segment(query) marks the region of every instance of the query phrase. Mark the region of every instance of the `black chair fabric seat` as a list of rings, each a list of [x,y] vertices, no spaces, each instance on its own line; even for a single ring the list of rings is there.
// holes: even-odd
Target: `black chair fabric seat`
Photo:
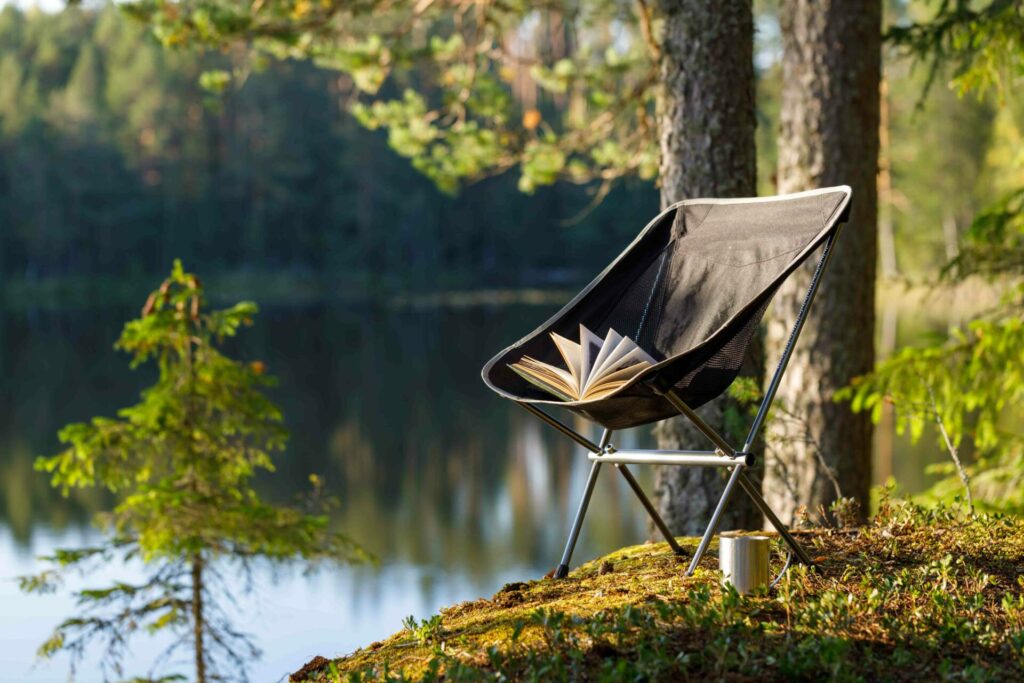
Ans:
[[[625,250],[579,294],[540,327],[491,359],[482,370],[483,381],[498,394],[515,401],[556,406],[576,413],[610,429],[621,429],[649,423],[679,414],[660,394],[670,388],[693,409],[724,393],[740,371],[744,356],[770,301],[782,282],[837,230],[848,209],[851,191],[847,185],[776,197],[733,199],[692,199],[673,205],[654,218]],[[581,323],[603,338],[611,328],[633,340],[660,361],[611,395],[597,400],[573,402],[557,401],[507,368],[526,354],[547,363],[562,364],[549,332],[575,339]]]

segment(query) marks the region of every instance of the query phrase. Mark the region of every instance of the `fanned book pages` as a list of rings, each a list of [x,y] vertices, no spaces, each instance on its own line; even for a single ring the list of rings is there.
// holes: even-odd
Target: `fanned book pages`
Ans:
[[[603,340],[584,326],[580,325],[579,341],[575,342],[553,332],[549,333],[566,366],[562,368],[525,356],[515,363],[507,364],[511,369],[532,384],[564,401],[594,400],[607,396],[623,386],[657,361],[644,351],[632,340],[611,329]]]

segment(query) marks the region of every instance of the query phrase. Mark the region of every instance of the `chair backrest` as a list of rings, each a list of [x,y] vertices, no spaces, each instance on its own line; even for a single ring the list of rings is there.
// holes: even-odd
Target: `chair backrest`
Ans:
[[[574,339],[580,322],[602,337],[611,328],[636,340],[638,344],[663,361],[658,371],[668,374],[671,384],[692,385],[702,370],[710,371],[707,392],[721,392],[732,381],[766,308],[779,285],[830,235],[842,218],[850,197],[850,188],[843,186],[777,197],[742,199],[694,199],[671,206],[656,217],[621,255],[561,311],[528,336],[499,354],[483,369],[484,380],[496,390],[513,397],[542,398],[542,394],[505,367],[525,354],[549,362],[557,362],[557,352],[546,333],[554,331]]]

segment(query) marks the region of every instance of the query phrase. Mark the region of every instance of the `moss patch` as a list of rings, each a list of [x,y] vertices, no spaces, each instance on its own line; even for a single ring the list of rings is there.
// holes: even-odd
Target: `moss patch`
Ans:
[[[1024,521],[993,515],[970,520],[951,510],[885,503],[871,525],[858,529],[818,529],[801,535],[821,561],[814,570],[792,567],[774,591],[743,597],[719,586],[714,553],[709,554],[693,578],[683,577],[686,559],[674,556],[663,543],[629,547],[582,566],[564,580],[547,579],[506,585],[491,598],[458,604],[341,659],[316,661],[293,677],[294,681],[445,680],[799,680],[824,677],[835,680],[1024,680]],[[692,552],[695,539],[679,539]]]

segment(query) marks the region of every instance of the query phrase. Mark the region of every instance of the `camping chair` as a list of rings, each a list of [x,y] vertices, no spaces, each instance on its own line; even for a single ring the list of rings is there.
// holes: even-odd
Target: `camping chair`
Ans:
[[[772,524],[801,563],[812,564],[808,555],[765,501],[744,471],[757,461],[751,449],[774,398],[843,223],[848,219],[851,188],[840,186],[776,197],[729,199],[695,199],[679,202],[662,211],[603,272],[556,314],[529,335],[497,354],[482,370],[483,381],[498,394],[513,401],[588,450],[592,466],[556,575],[565,577],[600,468],[609,463],[621,473],[675,553],[684,553],[628,468],[631,463],[726,468],[731,472],[686,573],[692,575],[715,533],[720,518],[737,484]],[[792,331],[742,447],[734,448],[696,413],[695,409],[725,392],[737,376],[747,348],[778,287],[820,247],[820,256]],[[612,394],[595,400],[568,402],[556,400],[507,367],[527,354],[543,362],[560,364],[550,331],[571,338],[581,323],[603,338],[610,328],[631,338],[658,361]],[[714,444],[715,450],[616,450],[611,441],[613,431],[655,422],[681,413]],[[590,440],[540,408],[549,405],[574,413],[605,427],[599,444]]]

